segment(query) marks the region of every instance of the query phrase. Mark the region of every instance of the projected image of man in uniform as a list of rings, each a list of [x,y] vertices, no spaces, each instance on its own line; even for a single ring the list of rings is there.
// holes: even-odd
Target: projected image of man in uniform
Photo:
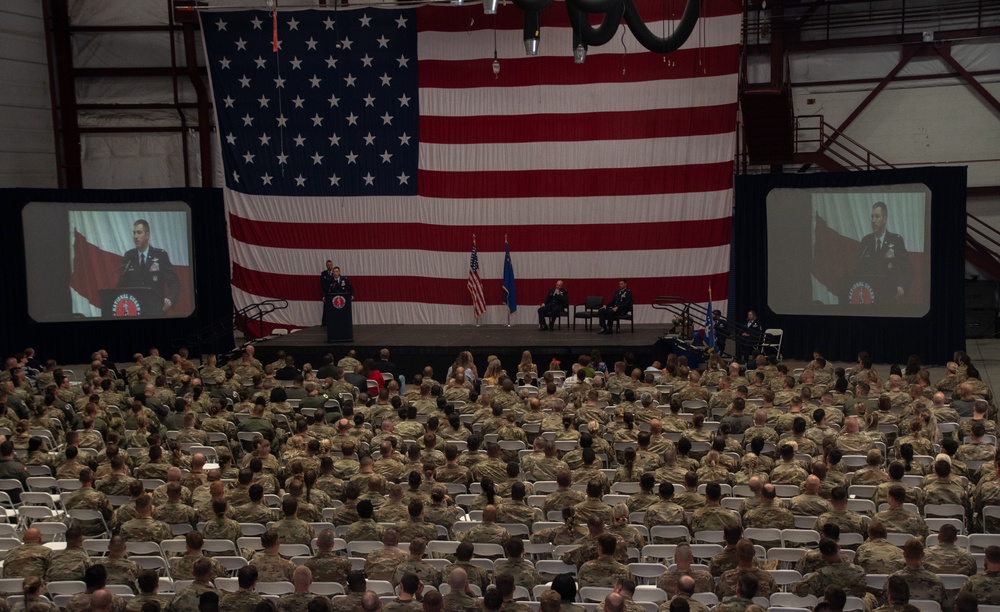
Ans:
[[[139,218],[133,225],[133,240],[135,247],[124,254],[121,266],[121,271],[117,287],[144,287],[152,289],[163,297],[163,311],[168,311],[176,304],[179,296],[179,280],[166,251],[149,245],[150,237],[150,227],[148,221]]]
[[[862,239],[859,254],[858,271],[864,273],[884,276],[895,288],[895,299],[900,301],[910,288],[912,272],[908,254],[902,236],[886,230],[888,215],[887,206],[883,201],[874,202],[871,213],[871,223],[872,233],[867,235]]]

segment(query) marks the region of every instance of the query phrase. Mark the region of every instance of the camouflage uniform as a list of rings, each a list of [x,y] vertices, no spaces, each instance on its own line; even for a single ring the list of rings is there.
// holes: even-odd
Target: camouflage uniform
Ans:
[[[232,519],[238,523],[254,523],[265,524],[274,520],[274,512],[262,503],[249,502],[232,508],[231,515]]]
[[[615,586],[615,582],[619,579],[635,580],[626,565],[618,562],[611,558],[599,558],[584,563],[578,571],[577,578],[578,587],[593,586],[610,588]]]
[[[113,509],[106,495],[91,488],[82,488],[72,492],[64,502],[64,507],[68,510],[84,509],[100,511],[106,522],[112,519]],[[77,521],[84,536],[102,535],[104,531],[100,521],[95,520]],[[172,537],[171,533],[166,539]]]
[[[554,457],[543,457],[534,461],[532,467],[532,475],[537,480],[546,480],[555,481],[557,472],[562,469],[569,469],[568,464]]]
[[[744,612],[751,605],[753,605],[753,601],[739,596],[734,595],[723,598],[715,607],[715,612]]]
[[[911,599],[944,601],[945,590],[941,581],[934,573],[923,567],[915,568],[905,567],[887,576],[886,585],[890,576],[901,576],[909,586]],[[886,587],[883,587],[883,592],[886,592]]]
[[[902,569],[905,565],[902,549],[890,543],[885,539],[868,540],[858,547],[854,562],[868,573],[890,573]]]
[[[78,593],[71,598],[65,607],[65,612],[89,612],[92,608],[91,603],[92,593]],[[118,595],[111,594],[112,604],[109,612],[124,612],[126,605],[125,601]]]
[[[345,541],[349,542],[358,541],[380,541],[384,530],[378,523],[371,519],[360,519],[350,525],[343,537]],[[401,537],[401,541],[410,541],[405,538]]]
[[[648,513],[650,507],[659,502],[659,496],[652,493],[647,493],[641,491],[630,496],[626,502],[630,512],[635,512],[644,511]]]
[[[299,592],[291,593],[280,596],[276,605],[278,612],[301,612],[307,608],[308,604],[316,595],[307,591],[305,592]]]
[[[130,484],[136,480],[127,474],[112,474],[101,479],[99,483],[93,488],[106,495],[116,495],[127,496]]]
[[[126,612],[141,612],[143,605],[148,602],[154,602],[158,604],[161,612],[166,612],[170,605],[170,600],[158,594],[141,594],[127,601]]]
[[[819,495],[805,493],[791,498],[788,503],[788,507],[794,515],[798,515],[819,516],[832,510],[830,503]]]
[[[526,525],[530,527],[536,520],[536,508],[529,506],[523,502],[518,502],[511,501],[501,503],[498,509],[497,520],[498,523],[518,523]]]
[[[689,607],[689,612],[709,612],[709,608],[704,604],[699,601],[692,599],[686,594],[679,594],[675,596],[687,600]],[[670,599],[660,604],[657,612],[669,612],[670,608]],[[563,610],[565,610],[565,606],[563,606]]]
[[[832,510],[822,514],[818,517],[813,529],[822,534],[823,525],[830,523],[838,525],[842,533],[857,533],[867,537],[867,527],[861,514],[845,510],[844,511]]]
[[[351,563],[346,557],[340,556],[332,551],[327,552],[321,551],[314,556],[307,560],[304,565],[310,569],[312,573],[313,580],[317,582],[337,582],[346,587],[347,583],[347,577],[351,569]]]
[[[743,519],[743,524],[744,528],[764,528],[791,529],[795,527],[795,521],[794,516],[791,511],[774,503],[763,504],[747,512]]]
[[[364,570],[368,579],[387,580],[391,580],[397,566],[405,562],[410,557],[407,553],[396,547],[388,547],[384,546],[373,551],[367,555]]]
[[[290,518],[286,517],[276,522],[271,528],[278,533],[282,543],[287,544],[301,544],[310,545],[312,541],[316,536],[315,531],[310,524],[298,518]]]
[[[819,550],[818,549],[809,550],[796,562],[795,569],[803,576],[818,570],[821,567],[827,564]]]
[[[483,608],[477,598],[463,593],[452,591],[443,596],[443,608],[444,612],[482,612]],[[349,612],[355,612],[355,609]]]
[[[488,543],[504,545],[509,540],[510,536],[506,529],[494,523],[484,522],[471,528],[460,537],[460,542],[477,543]]]
[[[230,518],[224,517],[220,518],[215,518],[207,522],[203,528],[203,534],[206,539],[215,539],[228,540],[235,543],[238,538],[242,536],[242,528],[238,522]]]
[[[940,544],[926,548],[922,563],[925,568],[936,574],[960,574],[971,576],[977,572],[977,565],[975,560],[967,549],[959,547],[954,544]]]
[[[398,585],[404,574],[409,573],[413,573],[417,575],[424,584],[435,585],[442,583],[441,573],[431,565],[422,559],[416,559],[411,556],[406,562],[398,566],[394,572],[391,581],[393,585]]]
[[[53,552],[49,559],[47,572],[44,577],[45,582],[82,580],[86,570],[92,563],[87,553],[81,548],[68,548],[64,550]]]
[[[683,508],[687,511],[693,512],[705,507],[705,497],[696,493],[695,491],[687,491],[685,490],[673,497],[672,501]]]
[[[421,602],[420,602],[415,599],[403,600],[398,597],[392,601],[383,604],[382,612],[422,612],[423,607]],[[282,611],[279,607],[279,612],[295,612],[292,610]]]
[[[574,506],[576,513],[576,520],[581,523],[586,523],[591,516],[599,516],[606,525],[612,523],[611,511],[611,507],[602,501],[595,499],[587,498],[586,500]]]
[[[970,577],[961,588],[960,593],[971,593],[981,605],[1000,605],[1000,571],[993,572],[988,571],[976,574]]]
[[[922,539],[928,534],[928,528],[923,518],[900,507],[901,508],[889,508],[876,514],[873,521],[881,522],[889,533],[905,533],[910,534]]]
[[[542,508],[544,513],[559,511],[568,506],[574,506],[585,501],[585,496],[580,492],[570,489],[554,491],[546,495]]]
[[[219,612],[244,612],[255,609],[258,604],[264,600],[261,596],[252,591],[242,589],[232,593],[228,593],[221,597],[219,604]]]
[[[681,576],[689,576],[695,580],[695,592],[712,592],[714,585],[714,580],[710,572],[703,570],[690,569],[685,571],[680,571],[675,565],[661,575],[657,581],[656,587],[665,591],[669,597],[674,597],[677,593],[677,585]]]
[[[968,511],[968,496],[964,488],[956,481],[949,478],[934,477],[931,481],[923,484],[924,500],[924,504],[956,504],[964,506]]]
[[[293,571],[295,567],[293,563],[277,554],[269,554],[265,552],[258,552],[252,556],[249,564],[257,568],[258,572],[258,578],[260,582],[273,582],[290,581]]]
[[[522,558],[509,558],[504,560],[499,560],[495,563],[494,574],[494,578],[504,574],[510,574],[514,576],[514,581],[515,585],[525,587],[530,593],[536,584],[542,584],[543,580],[532,564]]]
[[[865,598],[866,588],[865,572],[861,567],[845,562],[824,565],[817,571],[804,576],[802,580],[792,586],[792,592],[799,596],[812,595],[823,598],[826,587],[833,585],[843,588],[848,595],[861,598]],[[761,595],[760,590],[757,595]]]
[[[751,569],[745,569],[737,567],[723,573],[715,589],[715,594],[721,599],[735,595],[737,591],[737,587],[740,577],[745,573],[751,573],[758,581],[758,588],[756,596],[763,597],[768,597],[779,590],[771,574],[764,570],[755,567]]]
[[[877,486],[873,495],[872,500],[877,507],[883,503],[887,503],[888,499],[888,490],[893,486],[898,485],[903,487],[906,493],[905,501],[908,503],[913,503],[919,507],[923,507],[924,503],[924,493],[922,489],[914,487],[901,481],[892,481],[890,480]]]
[[[199,518],[197,512],[193,507],[180,503],[168,503],[161,506],[154,506],[153,518],[169,525],[186,524],[193,526],[197,524]]]
[[[132,587],[134,590],[135,582],[141,569],[136,562],[130,560],[122,557],[117,557],[105,556],[92,559],[93,564],[99,564],[104,566],[107,573],[107,584],[126,585]]]
[[[562,526],[534,531],[531,536],[531,543],[550,543],[554,546],[574,544],[582,538],[587,537],[587,531],[585,527],[576,524],[572,529],[568,529],[564,524]]]
[[[193,555],[187,554],[181,557],[170,560],[170,576],[175,580],[194,580],[193,566],[199,560],[203,558],[208,558],[212,565],[213,579],[228,576],[228,571],[220,562],[213,558],[205,556],[199,553]]]
[[[453,569],[458,568],[465,570],[470,584],[478,585],[483,592],[490,585],[491,581],[490,573],[485,569],[471,563],[457,561],[454,563],[450,563],[445,566],[441,573],[444,578],[448,577]]]
[[[690,529],[692,533],[696,533],[700,531],[722,531],[728,526],[740,526],[740,521],[731,511],[720,506],[706,506],[695,511],[691,521]]]
[[[172,539],[173,535],[171,528],[166,523],[150,518],[134,518],[121,526],[120,530],[120,534],[126,541],[147,542],[159,542]]]
[[[52,550],[40,544],[23,544],[8,551],[4,561],[3,572],[4,578],[23,578],[31,576],[45,577],[52,554]]]
[[[598,536],[588,535],[578,540],[573,544],[579,544],[579,546],[564,553],[560,559],[567,564],[575,565],[579,568],[589,561],[596,560],[599,556]],[[616,546],[614,555],[614,559],[620,563],[624,564],[628,564],[627,546],[621,536],[607,532],[616,538]]]
[[[375,513],[375,517],[378,522],[387,522],[397,523],[407,519],[409,515],[407,505],[396,502],[387,502],[382,507],[377,509]]]

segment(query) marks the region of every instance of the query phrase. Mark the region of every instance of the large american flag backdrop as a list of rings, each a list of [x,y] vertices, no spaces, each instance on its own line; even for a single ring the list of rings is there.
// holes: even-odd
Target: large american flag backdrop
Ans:
[[[584,65],[573,64],[571,27],[561,1],[543,12],[539,56],[524,56],[521,11],[505,4],[495,17],[483,15],[481,6],[367,7],[289,11],[202,12],[201,16],[224,168],[234,303],[238,308],[270,297],[289,300],[290,308],[270,314],[271,327],[306,327],[321,323],[319,272],[328,258],[341,267],[356,289],[355,323],[472,324],[473,308],[467,284],[472,236],[476,235],[487,311],[481,322],[506,322],[502,285],[505,235],[509,240],[522,306],[541,301],[556,279],[564,279],[574,304],[591,295],[611,296],[620,277],[627,277],[635,297],[637,323],[663,320],[649,305],[656,295],[671,294],[706,303],[711,285],[717,307],[725,308],[729,268],[741,6],[739,0],[705,0],[699,25],[680,51],[666,56],[645,52],[624,26],[611,44],[590,49]],[[685,6],[683,1],[635,0],[652,31],[668,34]],[[533,323],[534,310],[522,307],[513,322]],[[496,47],[499,75],[492,67]]]

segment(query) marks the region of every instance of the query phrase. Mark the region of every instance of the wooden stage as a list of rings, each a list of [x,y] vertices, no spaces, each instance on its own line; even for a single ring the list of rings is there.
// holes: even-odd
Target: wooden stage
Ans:
[[[593,331],[585,331],[581,323],[575,332],[570,328],[548,332],[538,331],[536,325],[483,325],[479,327],[468,325],[396,325],[355,325],[353,343],[327,343],[325,327],[317,326],[255,342],[258,359],[265,363],[273,360],[280,349],[294,356],[298,366],[307,362],[318,368],[325,353],[332,353],[338,361],[350,349],[355,349],[361,359],[369,357],[377,360],[379,349],[389,348],[391,359],[408,378],[428,364],[438,372],[444,372],[461,350],[469,350],[473,354],[480,374],[485,370],[487,356],[496,354],[508,372],[514,371],[524,349],[530,350],[540,370],[546,369],[550,360],[559,359],[567,371],[581,354],[588,354],[594,349],[600,350],[604,361],[610,365],[627,353],[632,353],[640,364],[656,359],[663,360],[672,347],[664,337],[666,330],[663,325],[636,325],[633,334],[625,324],[621,334],[600,335]]]

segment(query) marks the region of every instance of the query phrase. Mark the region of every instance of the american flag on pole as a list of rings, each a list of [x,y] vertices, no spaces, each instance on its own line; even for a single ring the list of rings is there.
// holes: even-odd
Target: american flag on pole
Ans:
[[[506,313],[501,300],[505,234],[518,241],[521,302],[541,301],[554,280],[561,277],[573,296],[608,295],[625,275],[635,296],[637,322],[659,322],[663,315],[649,306],[656,295],[672,294],[705,304],[707,286],[728,287],[741,11],[740,0],[713,0],[703,3],[702,18],[687,43],[668,57],[644,51],[623,25],[624,39],[590,49],[585,64],[573,64],[572,30],[559,0],[542,13],[540,56],[524,56],[521,11],[508,3],[494,16],[484,16],[480,5],[290,10],[202,11],[201,22],[217,118],[228,218],[234,302],[238,308],[270,297],[289,300],[290,308],[269,315],[273,327],[305,327],[319,324],[322,308],[316,276],[330,258],[350,277],[359,294],[354,305],[355,323],[447,324],[468,321],[465,260],[470,232],[481,242],[483,307],[498,323]],[[651,31],[669,33],[685,3],[635,0]],[[522,309],[511,322],[531,323],[531,309]],[[493,74],[494,36],[501,72]],[[716,292],[715,303],[724,309],[726,295]]]
[[[472,249],[470,259],[469,273],[467,285],[473,304],[474,316],[477,319],[486,312],[486,303],[479,271],[480,268],[479,263],[475,235],[473,237]]]

